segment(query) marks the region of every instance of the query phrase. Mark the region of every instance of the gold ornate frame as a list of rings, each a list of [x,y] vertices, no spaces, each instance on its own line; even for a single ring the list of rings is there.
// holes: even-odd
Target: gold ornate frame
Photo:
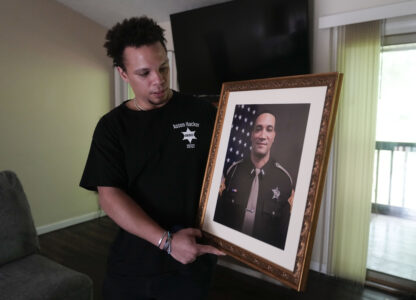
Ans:
[[[305,75],[223,83],[216,121],[200,199],[198,214],[198,226],[203,230],[204,236],[209,243],[215,246],[234,258],[265,274],[280,281],[286,285],[299,291],[305,288],[313,244],[314,237],[324,184],[331,143],[342,79],[342,73],[326,73],[320,74]],[[211,233],[203,229],[215,221],[205,219],[206,212],[212,187],[214,168],[218,167],[217,159],[221,137],[224,125],[224,119],[228,106],[228,100],[231,92],[270,90],[288,89],[294,93],[300,88],[307,87],[326,87],[323,103],[322,115],[319,126],[319,130],[313,162],[310,168],[312,172],[305,203],[300,233],[298,237],[297,253],[292,253],[294,261],[293,270],[283,267],[278,261],[274,261],[247,250],[230,242],[222,236]]]

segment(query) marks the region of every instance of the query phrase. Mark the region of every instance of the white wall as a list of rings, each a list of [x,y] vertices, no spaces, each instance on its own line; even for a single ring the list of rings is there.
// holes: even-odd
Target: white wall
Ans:
[[[319,11],[317,11],[316,17],[319,17],[336,14],[348,12],[355,11],[363,9],[370,8],[392,4],[403,2],[411,2],[404,0],[315,0],[316,3],[319,3]]]
[[[0,63],[2,70],[0,77],[0,170],[8,169],[15,171],[21,180],[29,201],[36,227],[44,227],[70,219],[85,220],[85,216],[94,216],[98,210],[97,196],[93,193],[83,190],[78,186],[86,160],[93,131],[99,117],[110,108],[113,80],[111,62],[106,56],[102,45],[106,29],[60,4],[52,0],[2,0],[0,12]]]
[[[168,20],[167,22],[162,22],[158,24],[161,26],[164,30],[165,28],[165,37],[167,41],[166,46],[168,51],[170,50],[174,50],[173,40],[172,33],[171,24]]]

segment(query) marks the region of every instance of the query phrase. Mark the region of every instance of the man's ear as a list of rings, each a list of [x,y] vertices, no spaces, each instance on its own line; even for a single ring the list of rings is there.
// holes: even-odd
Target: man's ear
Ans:
[[[126,73],[121,67],[117,66],[117,69],[120,75],[120,76],[123,80],[124,81],[128,83],[129,82],[128,77]]]

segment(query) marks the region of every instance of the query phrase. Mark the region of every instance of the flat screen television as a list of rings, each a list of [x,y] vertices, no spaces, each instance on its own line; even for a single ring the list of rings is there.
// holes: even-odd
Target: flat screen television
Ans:
[[[308,0],[236,0],[215,5],[174,14],[170,15],[174,46],[179,88],[182,92],[200,95],[219,95],[223,82],[302,74],[310,73],[309,33],[308,24]]]

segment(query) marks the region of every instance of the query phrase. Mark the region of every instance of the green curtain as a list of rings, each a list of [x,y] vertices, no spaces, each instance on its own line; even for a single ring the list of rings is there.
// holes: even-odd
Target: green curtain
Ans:
[[[332,271],[334,275],[361,283],[365,281],[370,216],[371,212],[371,198],[375,141],[376,115],[379,80],[380,32],[380,21],[345,26],[338,29],[337,71],[344,73],[344,79],[340,99],[334,141],[334,163],[334,207],[333,224]]]

